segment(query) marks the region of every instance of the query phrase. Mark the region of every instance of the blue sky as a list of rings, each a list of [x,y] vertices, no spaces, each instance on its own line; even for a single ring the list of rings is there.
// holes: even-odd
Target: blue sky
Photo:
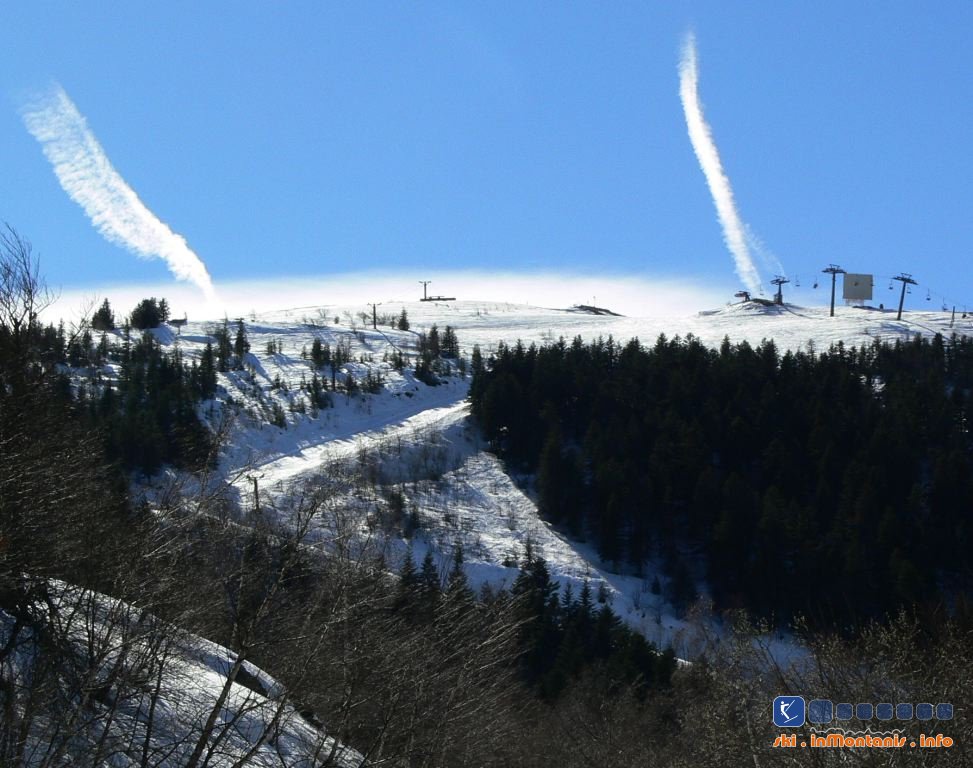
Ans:
[[[503,283],[491,284],[488,273],[599,276],[699,289],[699,301],[728,300],[740,285],[687,131],[679,90],[679,56],[687,31],[696,31],[700,96],[742,219],[801,287],[791,296],[800,303],[822,303],[827,296],[809,287],[828,263],[878,275],[875,300],[888,302],[887,277],[905,270],[921,283],[909,300],[918,309],[953,302],[973,308],[973,216],[973,53],[973,5],[967,2],[643,3],[65,3],[35,2],[0,10],[3,44],[0,50],[0,147],[6,183],[0,189],[0,216],[33,242],[49,282],[69,291],[135,282],[163,295],[174,281],[163,260],[143,260],[102,237],[63,189],[21,114],[29,99],[58,82],[77,107],[113,165],[151,211],[188,242],[208,268],[218,290],[239,282],[378,271],[401,276],[405,296],[417,279],[474,269],[481,298],[504,298]]]

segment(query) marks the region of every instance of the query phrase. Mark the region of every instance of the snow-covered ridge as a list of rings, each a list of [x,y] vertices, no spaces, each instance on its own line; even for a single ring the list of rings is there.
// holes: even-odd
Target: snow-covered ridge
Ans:
[[[580,336],[586,340],[611,336],[620,344],[635,336],[650,346],[658,336],[693,336],[715,348],[727,337],[733,342],[773,339],[780,350],[813,348],[822,351],[838,341],[849,347],[936,333],[973,334],[973,319],[941,312],[908,312],[897,322],[894,311],[839,307],[830,318],[828,308],[746,303],[664,319],[613,316],[494,302],[407,302],[382,308],[396,316],[405,308],[413,330],[373,329],[365,307],[306,307],[262,313],[243,318],[251,348],[244,370],[221,375],[222,401],[233,401],[237,420],[223,454],[222,468],[238,500],[249,504],[252,477],[258,479],[261,494],[273,504],[318,478],[367,469],[375,484],[368,492],[352,482],[336,490],[347,508],[357,510],[363,536],[382,530],[392,555],[406,551],[401,520],[389,520],[389,495],[398,494],[406,514],[420,527],[411,540],[416,558],[432,550],[445,573],[455,545],[463,545],[468,575],[475,584],[510,585],[528,537],[536,553],[547,560],[554,578],[578,591],[586,579],[609,600],[622,618],[659,644],[674,644],[678,653],[692,655],[682,624],[665,603],[665,579],[651,562],[641,574],[612,572],[587,545],[571,540],[539,518],[529,491],[506,475],[503,464],[487,452],[469,418],[466,401],[469,380],[453,374],[442,386],[430,387],[416,380],[409,366],[398,372],[387,359],[397,351],[414,356],[418,332],[452,326],[466,355],[478,344],[486,357],[501,342],[543,343]],[[362,379],[369,371],[384,382],[376,395],[334,393],[332,406],[314,414],[294,407],[303,396],[300,384],[313,376],[312,363],[301,355],[317,339],[332,346],[344,344],[352,357],[337,374]],[[192,320],[178,335],[165,328],[155,334],[167,346],[178,346],[189,359],[199,355],[216,323]],[[287,420],[284,428],[270,424],[268,403],[275,403]],[[664,589],[649,589],[657,575]],[[330,372],[318,371],[318,376],[330,383]]]

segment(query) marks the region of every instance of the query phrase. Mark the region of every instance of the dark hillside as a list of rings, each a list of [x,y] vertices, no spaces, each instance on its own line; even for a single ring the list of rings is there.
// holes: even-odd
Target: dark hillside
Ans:
[[[661,338],[649,349],[636,342],[559,343],[539,348],[501,345],[494,359],[474,367],[472,410],[496,449],[514,466],[536,473],[540,509],[548,519],[595,541],[604,560],[638,566],[650,555],[661,554],[686,600],[692,597],[691,565],[701,561],[718,607],[743,607],[763,617],[809,616],[821,627],[844,626],[906,606],[934,607],[967,597],[973,584],[973,440],[969,427],[973,387],[973,339],[952,337],[848,349],[840,343],[823,352],[789,352],[780,357],[772,341],[707,348],[694,338]]]

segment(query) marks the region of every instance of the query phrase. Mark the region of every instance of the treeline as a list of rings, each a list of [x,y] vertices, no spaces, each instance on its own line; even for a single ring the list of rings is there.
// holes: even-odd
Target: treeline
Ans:
[[[772,341],[706,347],[695,338],[660,338],[651,348],[633,340],[621,346],[612,339],[537,346],[501,345],[489,361],[474,353],[471,409],[494,446],[514,467],[535,473],[541,514],[580,537],[592,537],[605,560],[640,568],[649,557],[660,556],[668,573],[670,595],[678,604],[692,601],[699,578],[705,578],[718,607],[743,607],[757,615],[782,619],[803,614],[826,626],[844,626],[909,605],[947,604],[964,613],[973,582],[969,552],[973,550],[973,445],[969,422],[973,384],[973,339],[937,337],[847,349],[840,343],[821,353],[812,350],[779,354]]]

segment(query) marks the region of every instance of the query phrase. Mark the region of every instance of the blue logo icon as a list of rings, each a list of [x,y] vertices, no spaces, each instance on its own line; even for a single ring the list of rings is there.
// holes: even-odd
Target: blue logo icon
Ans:
[[[787,728],[801,727],[805,724],[806,714],[806,707],[804,699],[799,696],[779,696],[774,699],[773,710],[773,722],[776,727]]]
[[[902,703],[896,704],[885,702],[874,704],[865,702],[856,704],[846,703],[834,704],[831,700],[821,699],[813,699],[807,702],[802,696],[778,696],[773,702],[773,723],[778,728],[799,728],[810,722],[812,727],[828,725],[834,721],[846,721],[854,718],[867,722],[874,718],[886,722],[893,720],[908,721],[914,719],[921,721],[937,720],[948,721],[954,717],[954,706],[950,703],[940,703],[936,705],[929,703]]]

